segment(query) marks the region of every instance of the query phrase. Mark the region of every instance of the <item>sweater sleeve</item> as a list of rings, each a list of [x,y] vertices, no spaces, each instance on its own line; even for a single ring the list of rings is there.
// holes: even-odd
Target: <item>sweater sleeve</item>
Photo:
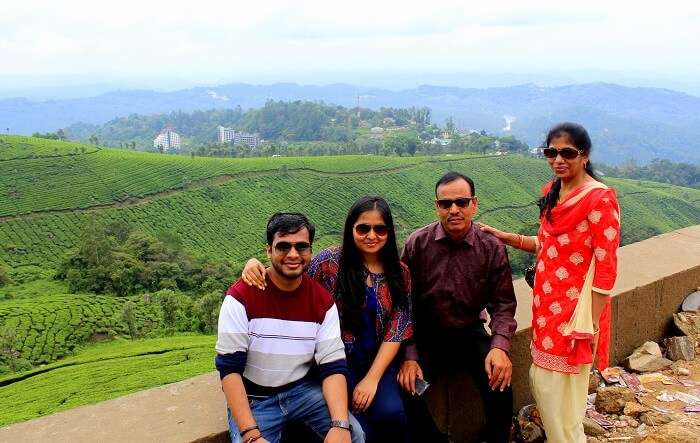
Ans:
[[[317,332],[315,350],[315,360],[318,365],[321,381],[332,374],[344,374],[347,378],[347,366],[345,358],[345,349],[341,337],[340,324],[338,311],[334,302],[327,311],[323,321]]]
[[[617,251],[620,240],[620,220],[619,207],[613,191],[611,191],[597,203],[587,217],[591,228],[593,254],[596,260],[595,272],[593,280],[593,291],[604,294],[610,294],[617,278]]]
[[[222,379],[231,373],[237,373],[242,374],[246,365],[249,342],[248,329],[248,319],[244,305],[231,295],[226,295],[220,311],[218,325],[218,335],[215,349],[217,353],[215,363]]]

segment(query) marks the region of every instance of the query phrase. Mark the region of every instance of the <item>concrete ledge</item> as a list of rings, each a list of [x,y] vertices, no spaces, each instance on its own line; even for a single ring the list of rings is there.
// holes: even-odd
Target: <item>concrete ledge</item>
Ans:
[[[228,442],[224,399],[217,374],[212,373],[90,406],[82,407],[0,429],[0,441],[23,442],[49,441],[56,442],[195,442]],[[619,255],[619,277],[613,292],[613,334],[611,346],[611,362],[618,362],[647,339],[658,340],[666,334],[671,326],[670,319],[686,296],[700,285],[700,224],[621,248]],[[484,420],[478,393],[467,375],[457,374],[433,384],[427,395],[436,421],[457,442],[470,442]],[[513,344],[511,355],[514,365],[513,385],[516,409],[532,401],[528,385],[528,372],[531,361],[529,352],[531,313],[531,291],[523,281],[518,279],[515,283],[519,303],[516,315],[519,325]]]
[[[210,373],[179,382],[139,392],[93,405],[79,407],[44,417],[0,428],[0,442],[43,442],[68,443],[91,442],[109,443],[140,442],[178,443],[201,442],[222,443],[229,442],[225,409],[225,401],[217,373]]]

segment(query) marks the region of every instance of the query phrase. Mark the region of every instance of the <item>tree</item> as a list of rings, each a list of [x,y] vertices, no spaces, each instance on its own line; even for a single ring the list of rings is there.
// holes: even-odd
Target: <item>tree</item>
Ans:
[[[445,126],[446,132],[451,135],[454,134],[456,127],[452,116],[450,116],[446,121]]]
[[[176,327],[177,320],[180,304],[177,295],[171,290],[167,289],[163,289],[154,294],[154,296],[160,305],[164,324],[168,335],[172,335]]]
[[[133,340],[137,338],[138,334],[136,323],[136,305],[133,301],[129,300],[124,305],[121,314],[121,318],[127,327],[131,338]]]
[[[222,301],[222,295],[221,291],[213,291],[206,294],[196,301],[194,307],[194,311],[195,315],[199,321],[202,332],[213,334],[217,333],[218,320],[218,316]]]
[[[66,134],[64,130],[65,129],[59,129],[56,133],[58,140],[66,140],[67,138]]]
[[[13,372],[17,370],[17,361],[20,357],[20,353],[17,349],[18,342],[15,328],[3,327],[0,331],[0,354]]]

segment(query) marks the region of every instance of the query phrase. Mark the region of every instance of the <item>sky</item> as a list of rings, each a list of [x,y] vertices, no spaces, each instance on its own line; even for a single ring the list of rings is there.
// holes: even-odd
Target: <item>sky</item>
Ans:
[[[136,78],[200,84],[240,81],[253,83],[290,82],[322,83],[349,82],[358,77],[370,83],[373,75],[397,73],[482,73],[527,72],[545,75],[562,72],[613,72],[635,78],[661,78],[678,82],[700,77],[700,2],[650,1],[476,1],[432,0],[428,2],[356,0],[352,2],[314,1],[151,1],[62,1],[12,0],[0,9],[0,77],[5,78],[5,87],[17,86],[79,77],[81,82]]]

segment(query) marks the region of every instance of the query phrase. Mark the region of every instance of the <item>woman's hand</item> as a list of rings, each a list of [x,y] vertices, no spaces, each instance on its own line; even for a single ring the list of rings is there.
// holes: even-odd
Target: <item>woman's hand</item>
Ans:
[[[378,384],[378,380],[371,379],[365,376],[356,386],[353,392],[352,404],[353,412],[359,413],[361,412],[365,412],[371,404],[376,394]]]
[[[262,290],[266,289],[266,270],[260,261],[255,258],[250,258],[247,262],[242,272],[241,278],[244,282],[250,286],[255,286]]]
[[[480,229],[482,232],[486,232],[494,236],[500,240],[504,243],[512,246],[512,239],[514,238],[515,234],[510,233],[499,230],[489,225],[482,223],[484,222],[479,222]]]

